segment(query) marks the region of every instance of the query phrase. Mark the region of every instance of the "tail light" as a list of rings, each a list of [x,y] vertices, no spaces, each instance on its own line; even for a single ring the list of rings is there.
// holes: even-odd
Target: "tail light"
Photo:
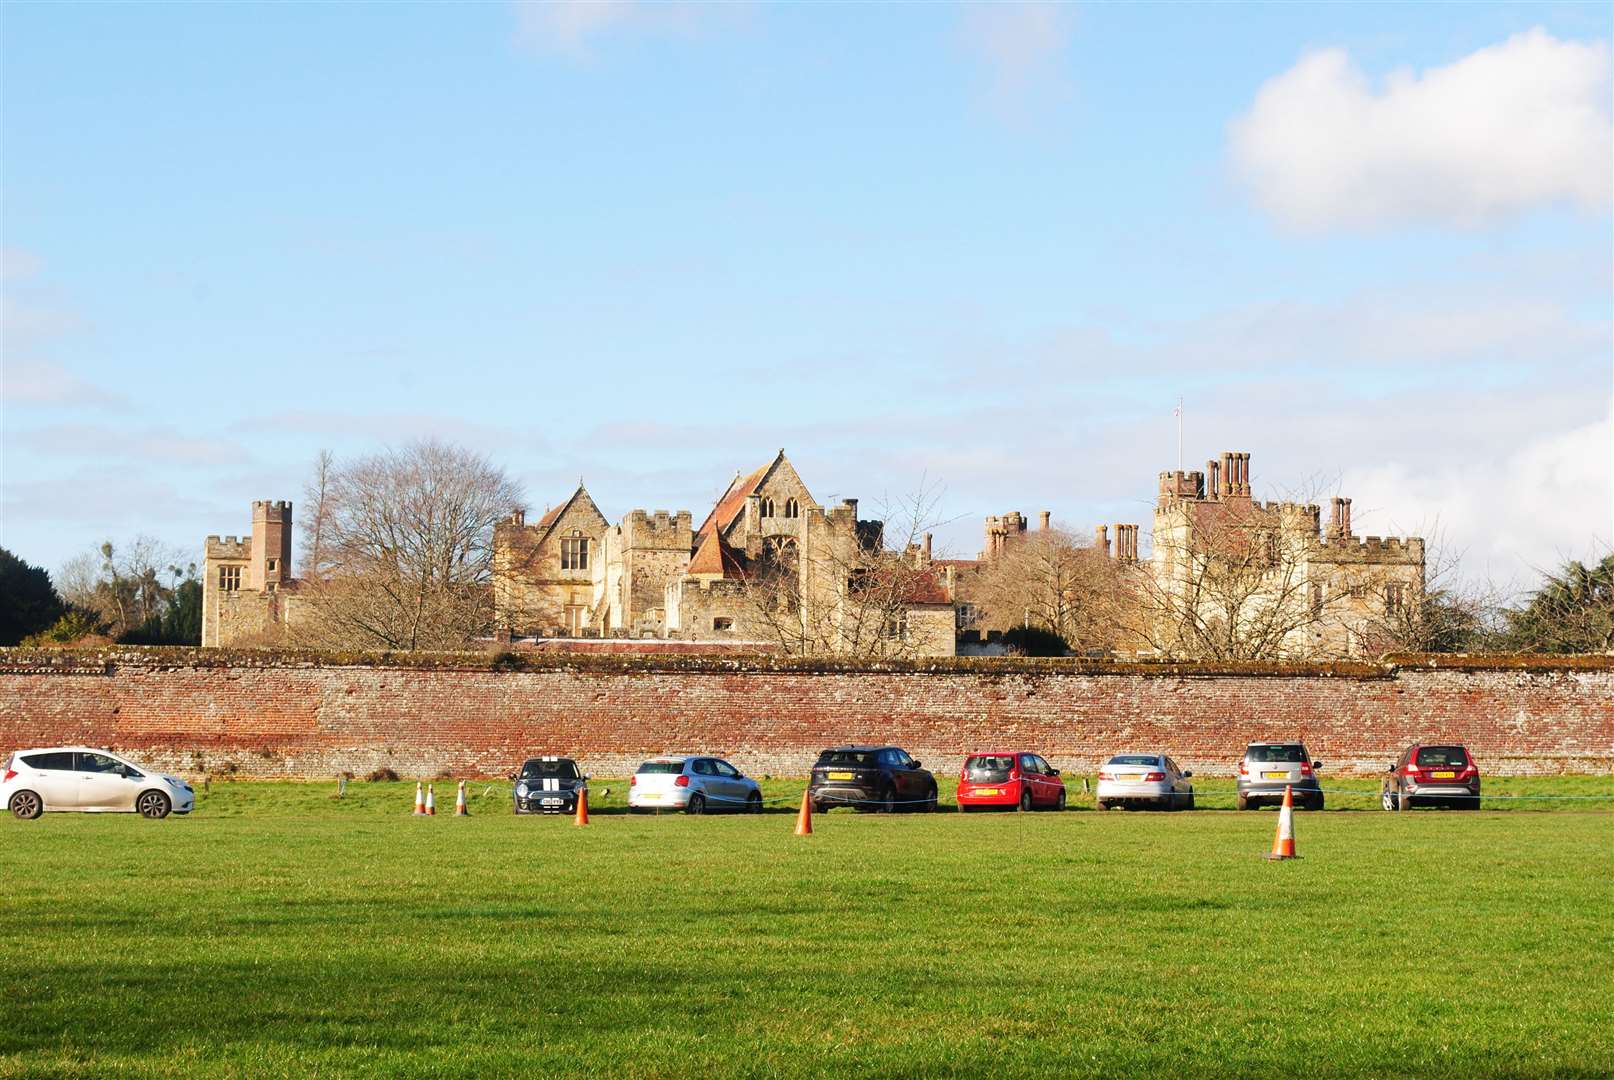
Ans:
[[[1313,775],[1313,770],[1311,764],[1306,762],[1302,762],[1300,768],[1300,770],[1302,777],[1308,777]]]
[[[683,774],[679,774],[674,781],[675,786],[680,787],[688,787],[690,782],[689,777]]]
[[[1403,771],[1405,776],[1416,778],[1419,774],[1419,768],[1416,763],[1409,762],[1405,767]]]
[[[3,778],[0,778],[0,783],[8,782],[19,774],[15,770],[8,767],[5,772]]]
[[[1239,775],[1244,776],[1248,776],[1248,767],[1242,760],[1239,766]]]
[[[630,777],[630,787],[637,785],[637,775],[633,775],[635,776]]]
[[[1477,767],[1471,759],[1460,773],[1460,778],[1465,779],[1477,776],[1478,772]]]
[[[1101,770],[1098,775],[1099,779],[1105,781],[1114,781],[1114,775],[1107,771]]]
[[[1158,771],[1147,773],[1143,778],[1143,782],[1158,782],[1165,780],[1165,773]]]

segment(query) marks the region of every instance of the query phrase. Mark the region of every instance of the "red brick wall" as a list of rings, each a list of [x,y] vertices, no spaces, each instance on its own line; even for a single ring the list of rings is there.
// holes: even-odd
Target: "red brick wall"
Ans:
[[[956,770],[964,753],[977,748],[1033,747],[1063,768],[1089,770],[1112,751],[1160,748],[1205,775],[1228,775],[1247,740],[1301,736],[1332,771],[1379,771],[1403,745],[1420,739],[1462,740],[1489,773],[1614,772],[1614,660],[1556,667],[1515,661],[1458,668],[1351,665],[1328,668],[1087,667],[1058,662],[948,661],[867,669],[761,660],[657,658],[522,661],[506,671],[487,658],[368,659],[343,666],[316,657],[161,650],[52,654],[0,649],[0,750],[77,743],[121,749],[150,764],[186,774],[233,770],[244,777],[323,777],[390,766],[401,775],[502,775],[529,753],[571,753],[598,775],[625,774],[645,755],[666,751],[720,752],[752,774],[802,775],[819,748],[842,741],[893,741],[938,769]]]

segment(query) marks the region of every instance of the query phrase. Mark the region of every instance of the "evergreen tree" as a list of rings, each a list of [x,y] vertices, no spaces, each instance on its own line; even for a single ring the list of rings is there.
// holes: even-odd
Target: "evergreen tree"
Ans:
[[[49,627],[63,614],[64,606],[53,587],[48,573],[41,568],[32,566],[5,549],[0,547],[0,646],[17,645],[24,637]]]

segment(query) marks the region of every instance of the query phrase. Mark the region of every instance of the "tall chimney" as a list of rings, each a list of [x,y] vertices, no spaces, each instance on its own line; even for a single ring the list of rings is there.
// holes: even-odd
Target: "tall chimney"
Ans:
[[[1050,527],[1050,520],[1051,512],[1047,510],[1039,511],[1039,529],[1044,532],[1048,531]]]
[[[932,555],[932,541],[933,537],[931,533],[924,533],[922,550],[923,560],[926,564],[930,563]]]
[[[1250,497],[1252,493],[1250,481],[1250,460],[1251,456],[1249,452],[1245,452],[1240,455],[1240,463],[1239,474],[1241,490],[1241,494],[1246,497]]]
[[[1338,540],[1343,534],[1343,500],[1337,496],[1331,499],[1329,524],[1326,535],[1329,540]]]
[[[1095,538],[1095,547],[1102,551],[1106,558],[1110,557],[1110,543],[1108,535],[1108,527],[1104,525],[1099,525],[1094,528]]]
[[[1342,504],[1342,516],[1341,529],[1343,538],[1352,536],[1351,514],[1351,499],[1345,498],[1338,501]]]
[[[1215,460],[1208,460],[1206,467],[1207,484],[1206,491],[1208,499],[1216,500],[1220,498],[1220,463]]]
[[[1221,491],[1224,498],[1235,494],[1234,479],[1234,461],[1235,455],[1231,452],[1224,452],[1221,456]]]

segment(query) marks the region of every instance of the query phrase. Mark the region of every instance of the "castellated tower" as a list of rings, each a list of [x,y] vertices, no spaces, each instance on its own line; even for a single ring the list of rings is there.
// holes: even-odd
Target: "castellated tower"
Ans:
[[[292,504],[288,501],[257,500],[252,503],[252,529],[248,587],[268,592],[275,591],[291,577]]]

